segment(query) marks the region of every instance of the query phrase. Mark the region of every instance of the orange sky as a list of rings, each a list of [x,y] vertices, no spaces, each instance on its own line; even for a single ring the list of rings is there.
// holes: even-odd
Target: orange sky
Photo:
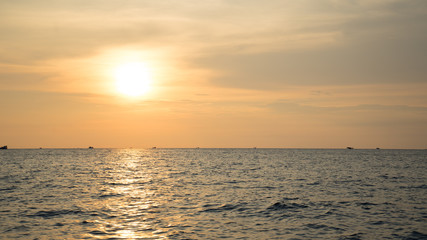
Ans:
[[[79,0],[45,1],[0,1],[0,145],[7,145],[11,148],[66,147],[129,147],[140,148],[153,147],[261,147],[342,148],[349,146],[360,148],[427,148],[427,0],[362,0],[348,1],[326,0],[291,1],[282,0],[260,1],[135,1],[83,1]],[[117,86],[117,68],[129,63],[143,64],[149,76],[149,88],[142,96],[134,97],[121,93]],[[139,76],[135,72],[125,75]]]

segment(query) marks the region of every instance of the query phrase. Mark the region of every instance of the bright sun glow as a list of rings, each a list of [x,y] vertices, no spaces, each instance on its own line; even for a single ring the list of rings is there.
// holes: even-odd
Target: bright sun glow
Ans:
[[[119,66],[115,69],[115,73],[116,85],[118,92],[124,95],[132,97],[136,97],[141,96],[149,90],[151,78],[149,70],[146,65],[140,62],[133,62],[129,63],[126,63]]]

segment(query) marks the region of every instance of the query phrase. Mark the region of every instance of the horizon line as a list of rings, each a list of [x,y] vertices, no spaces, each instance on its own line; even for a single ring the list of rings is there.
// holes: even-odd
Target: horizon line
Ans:
[[[312,150],[323,150],[321,149],[327,150],[427,150],[427,148],[386,148],[374,147],[370,148],[364,147],[359,148],[355,147],[351,147],[351,149],[347,147],[96,147],[90,146],[88,147],[20,147],[12,148],[8,147],[7,150],[31,150],[56,149],[60,150],[61,149],[86,149],[90,150],[97,149],[135,149],[146,150],[169,149],[255,149],[253,150],[260,149],[286,149],[293,150],[291,149]]]

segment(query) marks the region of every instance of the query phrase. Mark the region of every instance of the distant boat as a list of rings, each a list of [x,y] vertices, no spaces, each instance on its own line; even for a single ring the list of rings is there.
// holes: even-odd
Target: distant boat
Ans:
[[[156,147],[152,147],[152,149],[156,149]]]
[[[376,149],[379,150],[381,148],[377,147]]]
[[[352,147],[347,147],[347,149],[355,149]]]
[[[5,145],[6,146],[0,147],[0,149],[4,149],[4,150],[9,148]]]
[[[93,146],[89,146],[89,149],[94,149],[94,147]]]

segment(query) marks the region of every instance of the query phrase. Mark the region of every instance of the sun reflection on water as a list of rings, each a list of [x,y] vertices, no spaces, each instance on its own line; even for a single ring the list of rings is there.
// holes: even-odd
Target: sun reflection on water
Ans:
[[[107,233],[111,238],[111,234],[120,239],[163,239],[164,232],[155,225],[159,223],[158,208],[161,203],[156,200],[156,195],[161,195],[162,188],[153,186],[154,176],[158,175],[152,165],[149,153],[144,150],[123,149],[117,152],[118,161],[116,163],[114,169],[109,170],[109,175],[105,181],[106,187],[103,200],[99,202],[102,206],[103,210],[107,215],[100,224],[98,231]]]

